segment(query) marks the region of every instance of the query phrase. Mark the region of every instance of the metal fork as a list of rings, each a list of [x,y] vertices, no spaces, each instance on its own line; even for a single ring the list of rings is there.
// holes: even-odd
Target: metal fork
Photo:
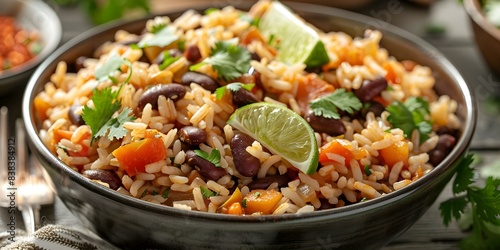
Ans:
[[[8,163],[8,111],[7,107],[1,107],[0,110],[0,207],[10,207],[11,200],[9,194],[9,188],[12,188],[9,184]]]
[[[18,119],[16,122],[16,135],[18,148],[17,153],[18,164],[17,165],[20,174],[20,184],[18,185],[19,201],[19,209],[21,210],[26,229],[29,234],[33,233],[39,225],[40,217],[39,211],[41,206],[44,205],[53,204],[54,200],[54,195],[48,184],[43,176],[43,169],[35,156],[28,157],[25,136],[25,128],[22,119]]]

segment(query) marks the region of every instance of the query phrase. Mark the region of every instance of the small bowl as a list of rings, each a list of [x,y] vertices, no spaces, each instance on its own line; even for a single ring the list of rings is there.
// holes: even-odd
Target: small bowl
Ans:
[[[480,3],[480,1],[476,0],[464,0],[464,5],[465,9],[469,16],[473,31],[476,43],[481,52],[484,59],[489,67],[498,75],[500,75],[500,29],[496,27],[487,19]]]
[[[318,248],[367,249],[378,249],[400,236],[416,222],[434,202],[454,173],[461,155],[467,150],[475,128],[476,118],[476,105],[473,97],[463,78],[451,63],[436,49],[418,37],[389,24],[379,22],[372,18],[347,11],[324,6],[299,3],[287,4],[303,18],[324,31],[343,31],[352,36],[361,36],[366,28],[376,28],[384,34],[380,45],[389,49],[390,54],[401,60],[411,60],[431,68],[436,76],[436,91],[440,94],[446,94],[458,102],[457,115],[462,122],[456,146],[434,170],[406,187],[375,199],[335,209],[323,210],[310,213],[257,216],[235,216],[183,210],[151,203],[124,195],[89,180],[60,161],[43,143],[38,134],[41,124],[37,123],[36,112],[33,106],[35,96],[40,92],[55,70],[59,61],[73,62],[80,56],[89,56],[91,52],[106,41],[112,40],[116,31],[121,30],[138,33],[142,30],[148,18],[98,27],[83,34],[62,46],[39,67],[30,80],[23,99],[23,116],[27,130],[27,137],[32,151],[40,160],[51,177],[60,198],[74,215],[86,226],[107,240],[124,249],[141,249],[145,248],[166,249],[310,249]],[[183,12],[172,11],[164,14],[173,20],[180,16]],[[197,6],[201,12],[209,6]]]
[[[60,44],[62,37],[62,27],[59,18],[52,8],[42,1],[18,0],[6,0],[1,3],[0,16],[8,16],[15,17],[18,26],[26,30],[39,32],[42,49],[35,57],[21,65],[7,70],[0,71],[0,95],[4,95],[15,89],[24,88],[30,77],[38,65],[52,53]]]

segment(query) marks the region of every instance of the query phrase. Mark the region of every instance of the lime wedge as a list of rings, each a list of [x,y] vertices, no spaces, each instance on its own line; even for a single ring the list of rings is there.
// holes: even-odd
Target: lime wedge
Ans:
[[[231,116],[228,121],[231,126],[249,135],[258,141],[273,153],[279,155],[285,159],[295,167],[306,174],[310,174],[316,171],[318,164],[318,148],[315,135],[313,130],[304,118],[293,111],[283,106],[262,102],[258,102],[238,108]]]
[[[273,1],[262,17],[259,23],[259,29],[265,37],[271,37],[278,42],[278,51],[277,60],[289,64],[303,63],[309,68],[318,67],[325,64],[330,60],[324,46],[320,39],[317,31],[313,29],[310,25],[299,18],[285,6],[281,3],[277,1]]]

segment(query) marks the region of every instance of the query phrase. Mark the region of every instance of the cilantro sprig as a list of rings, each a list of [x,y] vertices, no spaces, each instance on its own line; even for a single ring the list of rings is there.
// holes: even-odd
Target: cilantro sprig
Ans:
[[[241,88],[251,91],[255,85],[256,84],[251,83],[249,84],[245,84],[238,82],[234,82],[236,83],[231,83],[221,87],[217,88],[214,93],[215,93],[216,99],[220,100],[226,93],[228,89],[234,93],[240,90]]]
[[[230,81],[240,77],[243,74],[247,72],[250,68],[250,64],[251,56],[249,52],[244,48],[230,41],[220,41],[215,43],[215,47],[213,47],[211,51],[210,56],[201,62],[190,67],[190,71],[194,71],[204,65],[210,64],[214,70],[218,74],[218,78],[225,81]]]
[[[316,116],[322,116],[326,118],[340,119],[340,114],[339,116],[338,109],[339,109],[352,114],[362,108],[362,102],[351,92],[347,92],[345,89],[341,88],[340,89],[336,89],[333,93],[323,97],[314,100],[310,103],[310,107]]]
[[[92,136],[92,142],[98,139],[99,137],[107,135],[111,141],[115,138],[120,139],[126,135],[127,131],[123,126],[124,123],[136,119],[131,115],[132,110],[128,108],[123,109],[121,113],[114,117],[112,116],[121,108],[121,104],[118,98],[119,90],[115,91],[108,87],[101,90],[95,89],[91,99],[94,105],[94,109],[86,105],[83,108],[82,117],[86,124],[91,128]]]
[[[195,154],[201,157],[215,165],[217,167],[221,167],[220,161],[221,159],[221,155],[219,151],[219,150],[214,148],[210,153],[210,154],[202,150],[194,150]]]
[[[473,154],[468,154],[460,159],[457,168],[457,173],[452,184],[453,197],[441,203],[439,208],[445,225],[448,226],[453,219],[459,221],[469,207],[473,218],[472,234],[468,237],[463,239],[459,246],[463,249],[499,249],[500,247],[500,186],[500,180],[490,176],[486,180],[484,187],[479,187],[474,184],[474,169],[471,165],[474,159]]]
[[[162,27],[160,26],[151,31],[156,33],[151,37],[147,36],[142,39],[137,45],[141,48],[152,47],[152,46],[163,47],[167,46],[179,40],[180,38],[175,32],[177,31],[171,26],[164,26]]]
[[[420,134],[420,142],[427,140],[432,129],[432,125],[430,119],[430,114],[429,103],[422,98],[418,97],[410,97],[403,103],[399,101],[394,102],[385,108],[390,114],[387,118],[387,120],[393,127],[402,129],[404,133],[405,137],[410,138],[414,130],[418,130]]]

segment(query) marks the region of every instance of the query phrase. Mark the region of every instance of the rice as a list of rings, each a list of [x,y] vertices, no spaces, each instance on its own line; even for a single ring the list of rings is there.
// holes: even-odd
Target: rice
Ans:
[[[122,182],[117,192],[146,201],[182,209],[216,213],[227,213],[225,202],[242,202],[254,193],[268,194],[277,190],[276,202],[270,211],[253,213],[251,215],[298,213],[312,212],[321,209],[323,204],[339,207],[377,197],[404,188],[434,169],[430,159],[441,137],[437,132],[441,127],[455,132],[460,126],[460,120],[456,114],[458,103],[446,95],[439,96],[433,89],[436,80],[431,69],[421,64],[409,69],[378,44],[383,36],[379,31],[367,30],[363,37],[355,38],[341,32],[318,32],[331,60],[313,74],[307,71],[304,63],[288,64],[276,60],[278,50],[268,43],[269,39],[242,17],[259,18],[270,3],[266,0],[260,0],[247,14],[229,6],[205,16],[190,10],[175,20],[165,17],[156,17],[146,22],[145,34],[133,34],[119,30],[115,35],[116,42],[103,43],[94,53],[94,57],[83,61],[83,68],[76,72],[69,72],[68,62],[59,62],[50,80],[36,97],[36,108],[41,126],[39,133],[42,140],[57,157],[76,171],[91,169],[113,172]],[[389,86],[370,101],[386,107],[396,101],[403,103],[410,98],[418,96],[429,103],[429,117],[433,131],[426,135],[417,130],[409,132],[391,124],[391,113],[387,109],[382,112],[360,110],[354,115],[340,111],[340,120],[346,131],[340,134],[314,130],[315,139],[320,149],[319,162],[316,173],[303,174],[281,155],[256,138],[245,146],[244,155],[235,155],[230,141],[241,132],[226,123],[238,107],[231,97],[234,93],[227,89],[222,98],[207,88],[204,81],[183,82],[182,78],[191,67],[209,57],[214,46],[220,41],[233,42],[255,55],[247,64],[249,71],[230,81],[222,80],[216,67],[209,63],[198,65],[194,71],[211,79],[221,86],[236,82],[256,84],[251,92],[258,100],[283,106],[306,118],[310,110],[309,99],[328,93],[303,93],[308,84],[317,84],[353,92],[360,90],[367,82],[383,78]],[[80,117],[86,107],[93,109],[101,104],[93,99],[94,91],[107,89],[118,92],[120,108],[112,114],[111,122],[116,122],[125,108],[131,109],[133,117],[117,125],[124,129],[110,137],[111,131],[99,132],[107,135],[92,138],[96,132],[89,124],[82,124],[71,120],[68,111]],[[171,52],[180,51],[180,57],[163,70],[158,63],[149,63],[151,55],[122,42],[154,37],[152,31],[156,25],[166,25],[185,43],[182,49],[177,42],[162,48]],[[114,155],[116,151],[133,143],[146,144],[153,141],[160,146],[130,160],[144,162],[131,164]],[[158,84],[183,84],[186,93],[181,97],[159,94],[143,105],[145,89]],[[95,71],[107,63],[113,53],[128,61],[109,74],[109,79],[95,79]],[[243,166],[235,166],[235,157],[256,158],[259,164],[254,176],[245,176]],[[188,126],[203,135],[204,141],[192,145],[180,136]],[[199,58],[195,62],[188,60],[189,49],[199,51]],[[343,149],[329,151],[327,145],[335,140]],[[389,150],[394,159],[386,159],[385,150]],[[111,186],[103,180],[92,180],[101,185]],[[216,159],[203,158],[217,151]],[[170,197],[163,197],[170,190],[177,194]],[[193,160],[193,153],[203,160]]]

